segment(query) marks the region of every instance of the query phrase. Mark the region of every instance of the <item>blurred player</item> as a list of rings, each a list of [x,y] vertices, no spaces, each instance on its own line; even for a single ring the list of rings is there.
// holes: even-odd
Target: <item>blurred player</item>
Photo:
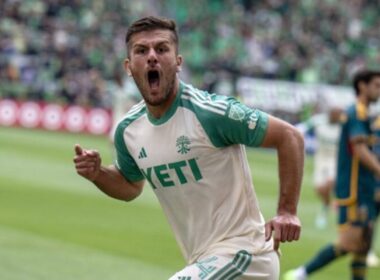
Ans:
[[[118,71],[114,72],[113,79],[108,82],[108,90],[109,94],[112,98],[112,128],[110,134],[111,142],[113,142],[113,137],[118,123],[123,117],[131,108],[134,105],[142,99],[135,95],[138,90],[135,84],[129,79],[124,82],[123,75]]]
[[[340,130],[340,118],[342,114],[342,109],[333,106],[328,112],[315,115],[308,120],[296,126],[304,135],[312,130],[314,130],[316,142],[316,150],[314,156],[314,174],[313,178],[315,190],[322,202],[322,206],[316,217],[315,223],[317,228],[324,229],[327,224],[327,216],[330,205],[331,192],[334,186],[335,181],[337,154],[337,148]]]
[[[91,181],[102,191],[113,198],[129,201],[140,195],[146,178],[157,196],[172,228],[188,266],[174,275],[171,280],[188,279],[279,279],[279,262],[277,252],[280,242],[299,240],[301,224],[296,214],[303,169],[303,139],[299,132],[289,124],[258,110],[249,108],[232,98],[208,94],[180,81],[177,75],[182,65],[182,58],[178,53],[178,37],[174,21],[155,17],[148,17],[134,22],[128,30],[126,40],[128,57],[125,61],[126,70],[134,79],[144,100],[132,108],[118,125],[115,135],[117,158],[115,164],[108,167],[101,165],[101,157],[96,151],[84,149],[76,144],[74,161],[77,173]],[[243,144],[253,146],[274,147],[278,152],[280,187],[277,215],[265,224],[255,194]],[[274,231],[274,242],[270,239]]]
[[[320,269],[336,259],[348,253],[352,254],[351,270],[352,279],[359,280],[365,279],[366,271],[366,257],[371,244],[373,225],[375,214],[374,192],[375,186],[375,175],[380,176],[380,164],[375,155],[371,150],[373,143],[374,132],[371,127],[368,112],[368,106],[380,97],[380,72],[362,70],[355,75],[353,82],[357,99],[356,103],[346,110],[346,120],[343,125],[339,142],[338,165],[335,190],[338,206],[338,239],[336,243],[329,244],[324,248],[310,261],[305,265],[286,273],[284,277],[285,280],[304,280],[309,275]]]

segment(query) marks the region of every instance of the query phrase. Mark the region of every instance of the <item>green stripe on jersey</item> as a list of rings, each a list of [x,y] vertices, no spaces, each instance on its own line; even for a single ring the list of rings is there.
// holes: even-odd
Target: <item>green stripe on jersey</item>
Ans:
[[[226,112],[229,105],[227,100],[225,96],[219,96],[215,94],[210,94],[206,92],[195,88],[189,85],[185,85],[181,97],[183,99],[188,100],[200,107],[211,112],[216,113],[221,115],[225,115],[225,111]]]
[[[252,259],[252,255],[247,252],[248,251],[242,250],[237,253],[232,261],[226,265],[214,274],[209,280],[232,280],[241,275],[245,272],[250,264]]]

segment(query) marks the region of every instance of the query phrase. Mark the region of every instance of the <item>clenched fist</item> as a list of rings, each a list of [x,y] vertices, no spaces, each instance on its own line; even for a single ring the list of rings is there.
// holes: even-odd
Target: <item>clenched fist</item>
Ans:
[[[266,223],[265,228],[265,234],[267,242],[272,236],[272,232],[274,231],[274,251],[279,249],[280,242],[290,242],[298,240],[300,238],[301,228],[301,223],[299,219],[296,215],[288,214],[279,214],[268,222]]]

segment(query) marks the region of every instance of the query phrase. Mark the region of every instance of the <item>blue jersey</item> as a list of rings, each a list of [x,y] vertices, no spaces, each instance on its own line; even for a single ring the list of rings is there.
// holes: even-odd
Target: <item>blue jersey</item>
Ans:
[[[362,137],[366,142],[370,150],[372,150],[374,142],[374,132],[371,126],[371,122],[368,113],[368,108],[363,104],[358,102],[347,109],[345,121],[342,125],[341,136],[339,142],[338,162],[337,173],[337,178],[335,191],[338,204],[342,206],[355,205],[355,204],[367,201],[373,201],[374,194],[375,178],[373,172],[359,162],[359,158],[353,154],[352,140],[357,137]]]

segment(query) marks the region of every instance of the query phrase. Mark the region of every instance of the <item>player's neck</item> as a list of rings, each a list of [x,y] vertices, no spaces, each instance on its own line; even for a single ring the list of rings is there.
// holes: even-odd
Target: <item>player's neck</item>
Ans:
[[[148,104],[147,103],[147,108],[149,112],[154,118],[158,119],[165,115],[165,113],[169,110],[176,98],[179,87],[179,81],[177,80],[174,86],[173,91],[170,95],[168,99],[163,104],[156,106],[152,106]]]
[[[364,94],[360,95],[359,95],[357,99],[359,103],[361,103],[367,107],[369,106],[369,98]]]

